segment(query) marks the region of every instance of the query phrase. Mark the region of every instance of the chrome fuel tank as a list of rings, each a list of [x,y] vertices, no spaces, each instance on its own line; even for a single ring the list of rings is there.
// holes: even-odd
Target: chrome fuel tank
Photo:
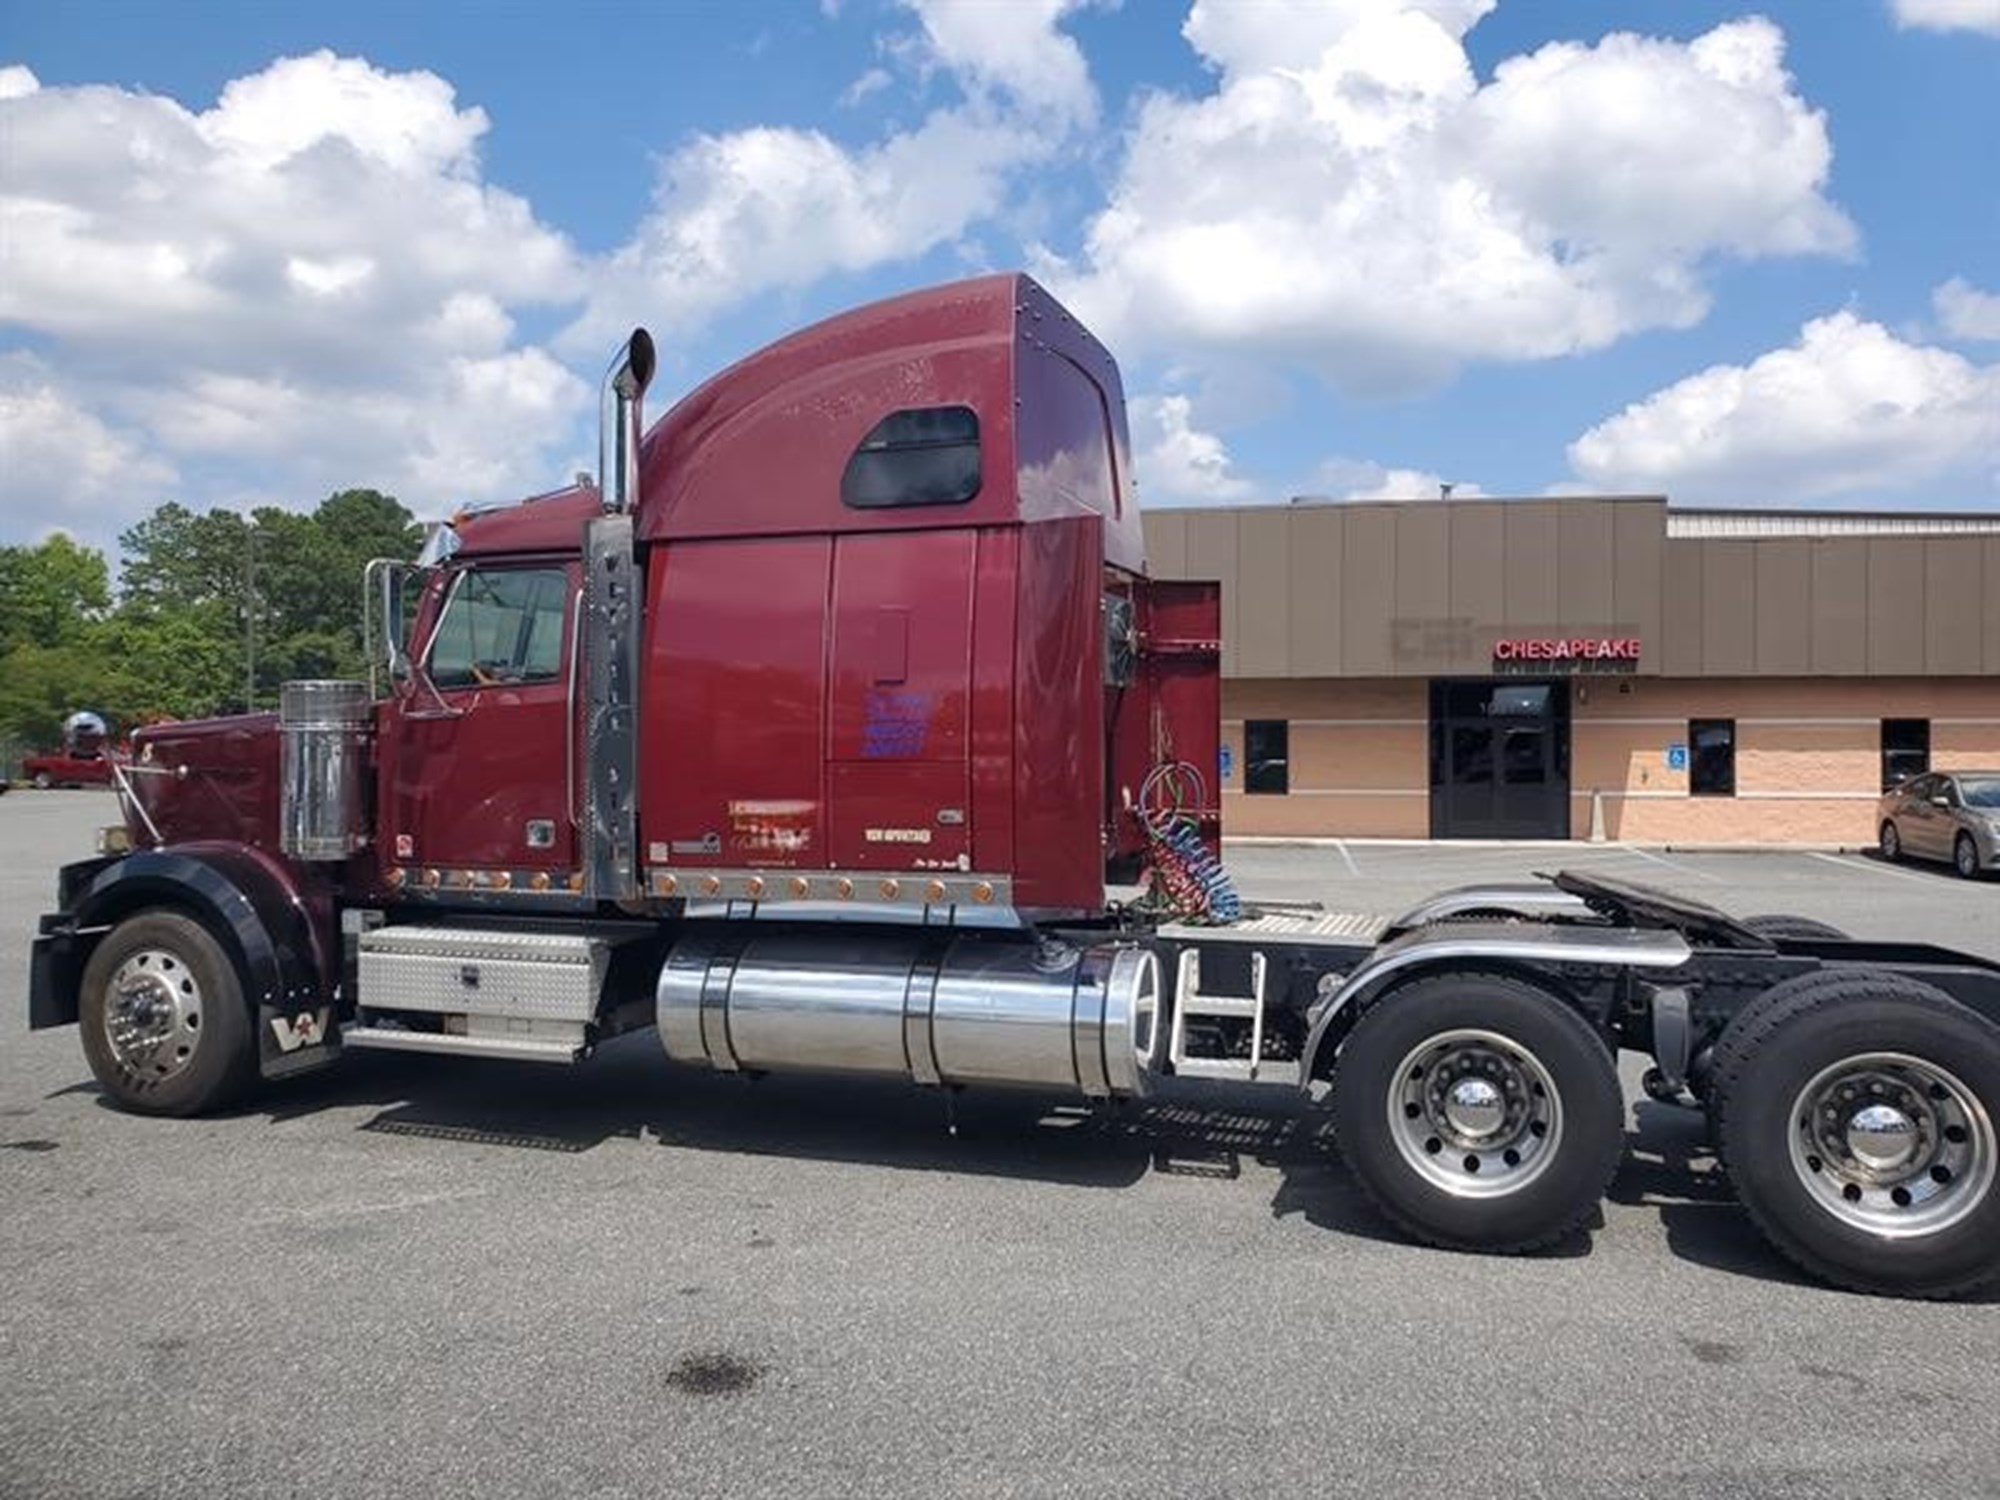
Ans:
[[[1098,1097],[1141,1093],[1159,1048],[1159,968],[1150,950],[1109,944],[1086,950],[1005,938],[852,931],[826,934],[732,934],[687,938],[670,952],[657,981],[657,1027],[670,1057],[732,1071],[826,1070],[900,1076],[931,1084],[985,1083],[1060,1088]]]

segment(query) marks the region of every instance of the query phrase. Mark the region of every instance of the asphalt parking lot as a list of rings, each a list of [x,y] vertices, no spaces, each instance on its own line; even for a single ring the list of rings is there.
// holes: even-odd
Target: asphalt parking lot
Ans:
[[[1310,1114],[1257,1096],[1176,1094],[1114,1115],[1004,1094],[967,1095],[951,1137],[938,1098],[909,1089],[793,1078],[748,1082],[669,1067],[650,1034],[621,1039],[575,1071],[364,1054],[228,1117],[178,1123],[130,1118],[103,1106],[70,1031],[25,1032],[28,941],[60,861],[81,855],[114,804],[97,792],[0,797],[0,1494],[27,1496],[969,1494],[1965,1495],[2000,1494],[2000,1298],[1949,1306],[1873,1301],[1802,1282],[1765,1248],[1710,1171],[1691,1115],[1636,1102],[1627,1159],[1597,1231],[1542,1257],[1502,1261],[1419,1250],[1397,1240],[1359,1199]],[[1737,911],[1796,911],[1874,934],[1952,942],[2000,958],[2000,887],[1844,855],[1350,846],[1232,851],[1246,893],[1384,913],[1444,885],[1578,863],[1654,881]]]

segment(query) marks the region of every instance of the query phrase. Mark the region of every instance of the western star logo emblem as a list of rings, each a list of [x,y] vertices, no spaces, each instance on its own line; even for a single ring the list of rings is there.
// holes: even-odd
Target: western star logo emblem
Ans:
[[[320,1045],[326,1040],[329,1012],[324,1009],[317,1012],[302,1012],[292,1018],[274,1017],[270,1023],[281,1052],[289,1054],[303,1047]]]

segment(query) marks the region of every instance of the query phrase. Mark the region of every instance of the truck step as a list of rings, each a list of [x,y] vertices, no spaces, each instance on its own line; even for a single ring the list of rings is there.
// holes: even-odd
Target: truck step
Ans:
[[[585,1051],[582,1041],[441,1034],[386,1027],[351,1026],[342,1031],[342,1045],[354,1048],[456,1055],[569,1064],[575,1062]]]
[[[1268,1063],[1261,1060],[1268,963],[1264,951],[1252,950],[1246,965],[1249,994],[1205,991],[1203,987],[1202,956],[1199,948],[1187,947],[1180,952],[1177,965],[1173,1021],[1169,1041],[1169,1059],[1178,1076],[1251,1082],[1276,1082],[1288,1069],[1291,1083],[1297,1080],[1296,1063]],[[1190,1057],[1186,1051],[1189,1022],[1225,1018],[1250,1020],[1249,1057],[1238,1059]]]

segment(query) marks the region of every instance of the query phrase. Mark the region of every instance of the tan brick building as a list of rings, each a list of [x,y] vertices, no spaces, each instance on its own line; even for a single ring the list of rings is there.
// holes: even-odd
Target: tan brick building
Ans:
[[[1149,559],[1159,575],[1223,581],[1225,824],[1232,835],[1588,838],[1596,818],[1607,837],[1675,841],[1872,841],[1874,805],[1887,779],[1925,768],[2000,768],[2000,514],[1885,515],[1678,510],[1655,496],[1152,509],[1146,518]]]

